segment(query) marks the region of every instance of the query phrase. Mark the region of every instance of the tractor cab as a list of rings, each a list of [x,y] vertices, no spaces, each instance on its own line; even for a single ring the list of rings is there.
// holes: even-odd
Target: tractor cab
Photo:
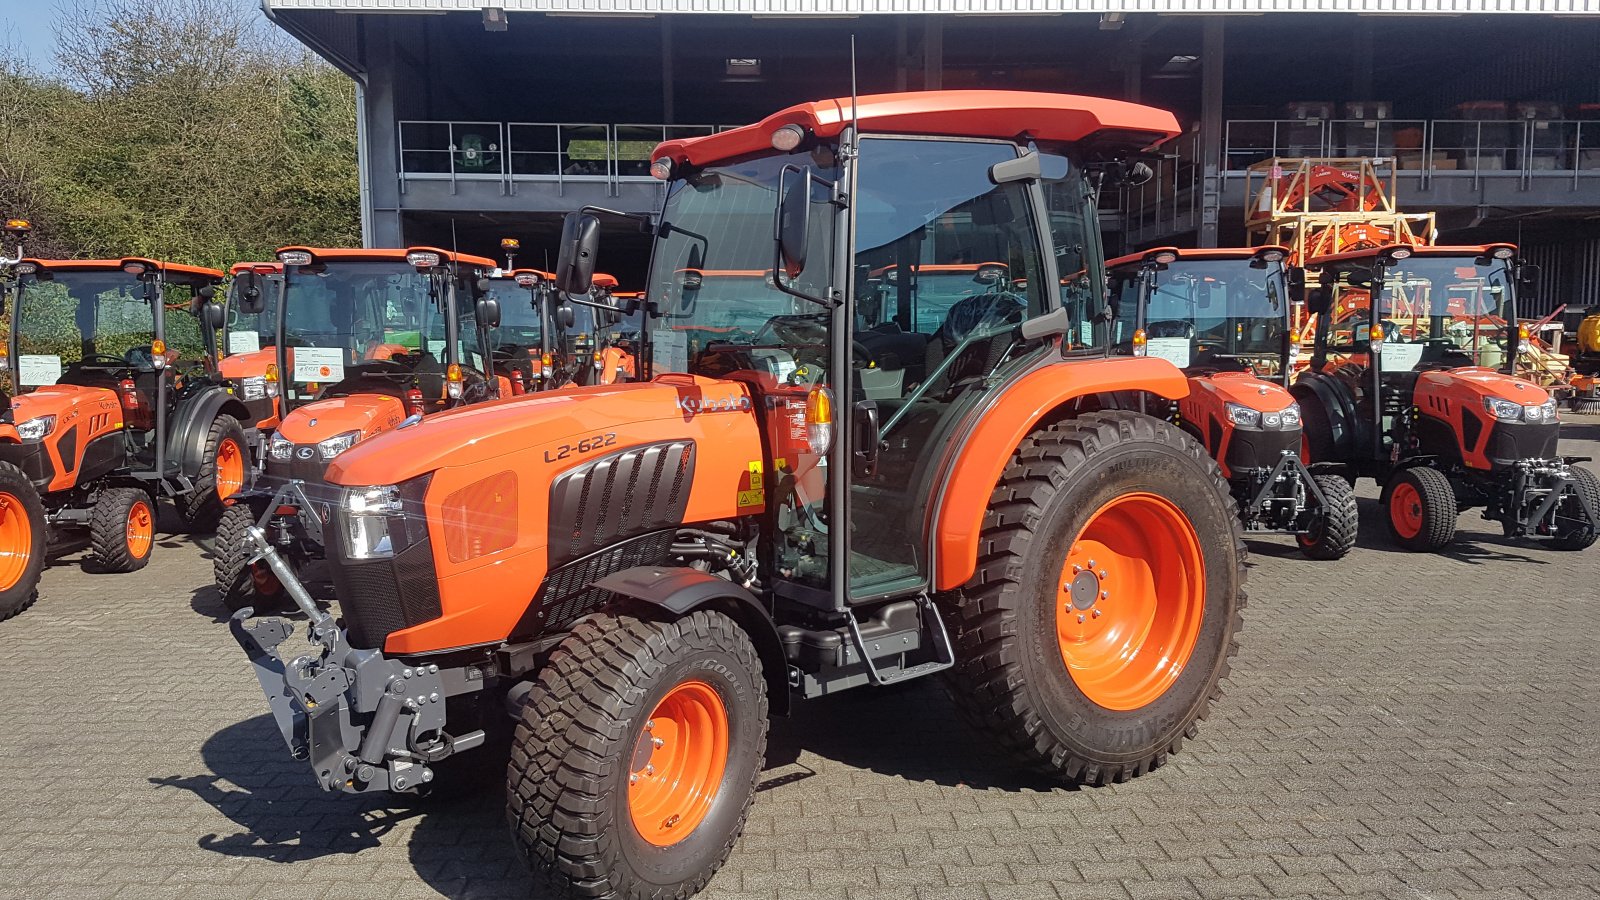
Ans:
[[[552,377],[555,371],[555,313],[551,284],[553,275],[534,269],[499,270],[487,278],[483,286],[484,299],[495,301],[500,317],[499,324],[489,331],[489,350],[496,376],[501,382],[501,396],[518,395],[559,386]]]
[[[268,395],[267,375],[277,373],[276,340],[276,312],[283,267],[276,263],[237,263],[229,270],[232,281],[224,303],[224,322],[219,350],[223,354],[218,366],[221,376],[235,385],[237,395],[251,412],[251,424],[264,433],[275,428],[279,419],[276,391]],[[260,312],[245,313],[240,306],[246,304],[254,308],[259,297]],[[266,454],[257,454],[258,461]]]
[[[590,290],[581,294],[568,294],[564,303],[557,310],[560,333],[557,365],[567,383],[578,385],[608,384],[637,378],[633,349],[639,330],[636,315],[631,328],[627,325],[626,302],[614,294],[619,281],[607,274],[597,272]]]

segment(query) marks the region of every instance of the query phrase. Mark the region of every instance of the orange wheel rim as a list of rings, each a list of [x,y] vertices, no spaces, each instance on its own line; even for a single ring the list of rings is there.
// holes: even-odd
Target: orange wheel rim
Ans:
[[[1168,499],[1151,493],[1131,493],[1115,498],[1097,509],[1074,540],[1057,582],[1055,618],[1060,655],[1075,684],[1092,702],[1112,710],[1132,710],[1146,706],[1161,697],[1179,677],[1196,647],[1204,614],[1206,583],[1204,562],[1197,535],[1187,516]]]
[[[1394,487],[1391,493],[1389,509],[1392,524],[1397,533],[1404,538],[1414,538],[1421,532],[1423,523],[1423,509],[1420,494],[1412,484],[1402,481]]]
[[[31,519],[20,498],[8,492],[0,492],[0,590],[9,590],[17,585],[26,571],[33,554]]]
[[[671,846],[690,836],[707,815],[718,792],[728,759],[729,725],[725,707],[718,693],[704,681],[688,681],[674,687],[660,702],[642,727],[630,764],[628,806],[634,826],[642,839],[656,846]]]
[[[215,481],[217,493],[223,499],[230,497],[241,489],[244,483],[245,465],[243,450],[236,441],[230,438],[223,441],[218,448],[215,463],[216,476]]]
[[[130,554],[135,558],[143,558],[147,556],[153,543],[153,514],[148,502],[138,501],[133,504],[129,511],[127,519],[127,544]]]

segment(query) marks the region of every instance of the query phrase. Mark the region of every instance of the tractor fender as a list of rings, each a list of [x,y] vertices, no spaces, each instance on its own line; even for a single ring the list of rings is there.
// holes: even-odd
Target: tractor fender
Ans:
[[[936,590],[952,590],[967,582],[976,570],[983,518],[997,483],[1022,441],[1043,424],[1063,417],[1057,411],[1081,397],[1124,391],[1148,392],[1172,401],[1187,397],[1190,385],[1181,370],[1165,359],[1129,356],[1087,360],[1057,361],[1038,366],[972,409],[955,433],[967,435],[942,463],[944,490],[930,506],[935,582]]]
[[[1363,430],[1351,391],[1347,385],[1337,379],[1321,373],[1307,371],[1296,380],[1290,391],[1302,407],[1313,402],[1326,412],[1331,429],[1334,449],[1340,459],[1353,459],[1356,455],[1358,433]]]
[[[761,659],[768,688],[770,709],[773,715],[788,715],[790,705],[788,665],[776,627],[767,611],[750,591],[730,581],[693,568],[642,566],[622,570],[595,581],[592,586],[660,608],[678,617],[705,607],[713,607],[734,619],[749,636]]]
[[[168,457],[178,461],[181,473],[191,478],[198,477],[204,463],[204,447],[211,424],[219,415],[230,415],[244,423],[253,421],[249,411],[239,399],[222,387],[215,386],[190,396],[179,406],[169,429]]]

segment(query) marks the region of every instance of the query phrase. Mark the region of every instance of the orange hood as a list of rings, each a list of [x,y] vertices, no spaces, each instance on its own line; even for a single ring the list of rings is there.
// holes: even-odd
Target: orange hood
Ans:
[[[570,437],[601,435],[650,421],[677,423],[663,432],[683,431],[684,423],[696,416],[731,416],[752,411],[752,402],[746,385],[698,377],[638,383],[571,388],[480,403],[435,415],[417,424],[358,445],[336,458],[327,472],[329,482],[348,485],[393,484],[446,466],[467,466]]]
[[[353,396],[322,400],[297,408],[287,415],[277,429],[284,438],[298,445],[311,444],[351,431],[358,431],[360,441],[392,428],[405,418],[405,408],[400,400],[391,396],[375,394],[362,394]]]
[[[264,376],[268,366],[276,363],[276,352],[274,348],[269,347],[257,351],[224,357],[220,362],[219,371],[223,378],[235,380],[250,377]]]
[[[1280,412],[1295,401],[1289,391],[1282,385],[1264,380],[1246,372],[1227,372],[1191,378],[1191,397],[1205,392],[1214,395],[1219,401],[1230,402],[1264,413]]]
[[[1426,371],[1419,374],[1416,390],[1419,402],[1431,397],[1465,400],[1467,395],[1476,396],[1481,404],[1482,398],[1495,397],[1527,406],[1541,405],[1550,399],[1550,394],[1543,388],[1531,382],[1485,367],[1464,367],[1446,370]]]
[[[107,412],[116,411],[120,420],[120,405],[116,393],[110,389],[75,385],[57,384],[37,387],[27,393],[12,397],[13,421],[19,423],[44,415],[55,415],[61,418],[76,409],[85,412]],[[64,427],[64,423],[58,422],[58,427]]]

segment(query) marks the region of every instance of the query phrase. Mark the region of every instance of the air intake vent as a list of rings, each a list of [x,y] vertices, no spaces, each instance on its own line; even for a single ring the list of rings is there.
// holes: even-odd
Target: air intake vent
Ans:
[[[549,568],[554,568],[630,537],[667,528],[682,523],[693,476],[695,448],[691,440],[634,447],[607,455],[561,475],[552,484],[549,517]]]

